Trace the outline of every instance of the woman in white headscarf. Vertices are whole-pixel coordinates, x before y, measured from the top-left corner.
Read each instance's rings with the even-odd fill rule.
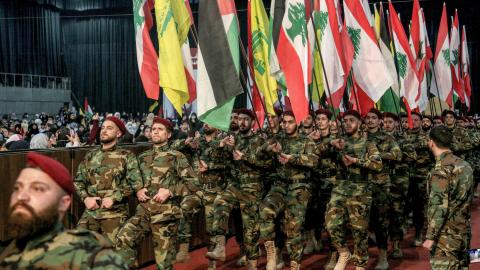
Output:
[[[46,134],[42,133],[40,133],[33,136],[30,142],[30,149],[46,149],[51,147],[51,145],[49,143],[49,138]]]

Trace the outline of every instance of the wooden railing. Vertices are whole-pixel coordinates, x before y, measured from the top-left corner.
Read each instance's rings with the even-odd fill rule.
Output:
[[[6,228],[6,224],[8,217],[8,210],[11,192],[16,179],[25,165],[27,151],[16,151],[14,152],[0,152],[0,177],[1,181],[0,196],[0,241],[8,240]],[[59,161],[69,169],[74,177],[78,166],[83,159],[85,155],[93,147],[80,147],[78,148],[66,148],[38,151]],[[204,245],[207,239],[206,234],[204,213],[193,216],[191,246],[196,247]],[[75,194],[70,212],[65,219],[65,225],[69,228],[74,228],[84,209],[84,205]],[[140,264],[144,265],[154,260],[153,253],[153,243],[150,236],[147,236],[139,247],[139,254],[138,259]],[[134,144],[130,145],[123,145],[122,147],[126,148],[137,154],[142,152],[151,147],[149,144]],[[130,214],[133,215],[137,202],[133,195],[129,200],[129,204]]]

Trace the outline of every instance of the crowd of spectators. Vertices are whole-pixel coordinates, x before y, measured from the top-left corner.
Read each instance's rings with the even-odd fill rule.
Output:
[[[57,114],[40,113],[33,115],[26,113],[22,115],[17,115],[14,113],[2,115],[0,122],[0,151],[12,151],[28,149],[43,149],[54,148],[87,146],[99,144],[99,136],[101,124],[106,117],[113,115],[119,118],[124,122],[128,132],[121,138],[120,143],[126,144],[127,143],[148,142],[150,139],[150,127],[155,115],[152,113],[134,113],[119,112],[111,113],[107,112],[88,115],[81,113],[74,107],[69,108],[66,106],[61,108]],[[201,130],[203,125],[198,119],[196,113],[191,113],[189,116],[185,115],[181,118],[169,119],[175,126],[174,138],[185,138],[194,133]]]

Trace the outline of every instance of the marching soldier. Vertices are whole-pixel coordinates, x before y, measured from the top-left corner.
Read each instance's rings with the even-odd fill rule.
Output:
[[[341,163],[337,171],[337,175],[331,197],[327,207],[326,220],[326,227],[331,237],[332,243],[339,253],[339,258],[335,268],[337,270],[344,270],[351,257],[346,241],[346,230],[348,225],[350,225],[354,241],[354,250],[353,261],[357,270],[365,269],[368,259],[368,232],[369,216],[372,197],[367,175],[370,171],[380,172],[382,169],[382,160],[379,152],[374,143],[368,141],[364,135],[360,132],[361,116],[357,111],[351,110],[345,113],[343,117],[346,135],[344,138],[330,141],[332,145],[338,152],[338,163]]]
[[[405,135],[405,133],[398,130],[399,125],[398,116],[392,113],[386,112],[384,114],[384,129],[387,134],[394,136],[402,152],[402,162],[393,162],[393,172],[391,175],[391,188],[390,190],[391,202],[390,238],[393,242],[393,247],[392,258],[399,258],[404,257],[400,248],[400,241],[402,241],[404,236],[403,233],[406,228],[405,211],[405,202],[407,201],[407,197],[409,184],[409,168],[415,161],[417,157],[413,142],[409,141]]]
[[[200,185],[197,192],[184,198],[181,205],[183,216],[180,224],[178,242],[180,243],[179,250],[176,257],[176,262],[183,262],[189,260],[189,242],[191,235],[191,228],[192,216],[203,206],[205,210],[207,232],[210,232],[213,222],[213,204],[216,196],[224,190],[225,186],[225,180],[226,162],[229,158],[220,146],[220,141],[217,139],[218,129],[212,127],[205,123],[203,129],[205,134],[200,138],[196,152],[196,161],[194,161],[194,170],[199,172],[198,176]],[[207,247],[210,251],[214,249],[215,243],[212,235]],[[215,269],[216,265],[216,261],[212,260],[209,263],[209,269]]]
[[[100,138],[102,144],[100,148],[95,149],[87,153],[83,162],[79,165],[74,183],[76,191],[81,200],[85,205],[86,209],[78,222],[78,227],[94,231],[98,231],[105,235],[114,243],[119,229],[127,219],[128,211],[127,198],[132,192],[132,188],[139,185],[142,181],[138,166],[138,162],[136,157],[131,151],[117,147],[118,139],[127,131],[122,121],[118,117],[111,116],[106,118],[101,127]]]
[[[390,195],[391,181],[390,176],[393,167],[393,163],[400,161],[402,157],[402,153],[400,148],[396,142],[394,137],[380,130],[380,122],[383,116],[381,112],[376,109],[372,108],[367,114],[365,118],[367,129],[367,139],[376,145],[382,158],[383,168],[380,172],[370,172],[369,176],[371,179],[372,202],[370,218],[370,223],[374,230],[376,238],[377,245],[379,249],[379,257],[377,265],[375,269],[380,269],[384,270],[389,268],[387,258],[388,240],[390,204]]]
[[[469,164],[453,154],[450,148],[453,142],[453,135],[447,127],[443,126],[432,128],[429,138],[428,145],[434,156],[436,161],[434,166],[429,175],[429,193],[427,216],[428,214],[428,227],[425,241],[422,246],[430,251],[431,257],[430,262],[433,270],[442,269],[468,269],[469,262],[468,249],[470,248],[471,230],[470,218],[471,214],[471,204],[473,196],[473,173]]]
[[[285,231],[287,238],[286,244],[290,257],[290,266],[292,270],[296,270],[300,269],[301,260],[303,252],[302,230],[305,219],[307,206],[310,196],[309,170],[317,165],[319,157],[315,155],[315,145],[313,141],[307,137],[299,134],[295,118],[291,110],[283,113],[284,136],[281,136],[278,141],[270,144],[267,149],[270,153],[274,154],[280,163],[277,169],[277,178],[274,182],[269,192],[263,201],[260,212],[261,220],[260,218],[261,226],[260,227],[261,237],[265,242],[265,247],[267,251],[267,270],[275,270],[277,266],[277,258],[275,244],[275,221],[278,215],[284,211],[285,227]]]
[[[457,117],[454,111],[448,110],[444,110],[442,113],[442,117],[447,128],[449,128],[453,135],[453,142],[451,148],[454,153],[463,159],[465,159],[466,154],[473,149],[472,142],[470,136],[467,131],[467,130],[460,126],[456,125],[456,119]]]
[[[50,269],[54,270],[73,269],[129,269],[121,257],[113,251],[112,244],[100,234],[83,229],[71,230],[65,230],[62,224],[63,219],[70,206],[74,189],[72,178],[68,170],[60,162],[45,156],[32,152],[27,154],[27,166],[21,172],[16,181],[10,201],[9,216],[7,226],[9,234],[13,239],[5,246],[0,245],[0,269]]]
[[[171,269],[174,259],[177,230],[182,213],[180,207],[180,203],[183,197],[196,191],[197,179],[185,156],[180,152],[169,149],[168,141],[172,134],[172,124],[167,120],[155,117],[151,129],[153,149],[146,151],[139,155],[139,164],[143,177],[143,181],[134,186],[139,203],[134,214],[120,230],[117,236],[116,250],[121,254],[131,267],[136,266],[136,248],[147,233],[151,232],[153,237],[155,259],[158,269]]]
[[[230,136],[223,139],[220,146],[225,148],[231,154],[233,159],[232,168],[233,179],[227,185],[225,191],[219,194],[214,201],[214,219],[212,230],[209,234],[215,236],[216,245],[213,251],[207,253],[206,257],[213,260],[225,261],[225,238],[228,228],[228,218],[232,209],[239,208],[241,212],[243,227],[243,232],[246,255],[248,262],[248,269],[252,270],[257,268],[257,261],[259,254],[258,244],[259,234],[259,223],[258,210],[261,198],[262,190],[261,170],[268,167],[271,163],[271,159],[266,152],[266,145],[264,139],[258,135],[252,132],[252,123],[255,115],[251,110],[245,109],[238,110],[239,133],[236,137]]]

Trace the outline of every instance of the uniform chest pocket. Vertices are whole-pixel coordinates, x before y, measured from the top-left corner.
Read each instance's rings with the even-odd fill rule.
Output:
[[[107,160],[103,160],[100,171],[100,182],[98,188],[99,190],[106,189],[114,189],[120,186],[122,182],[125,177],[125,162],[121,159],[111,159]]]

